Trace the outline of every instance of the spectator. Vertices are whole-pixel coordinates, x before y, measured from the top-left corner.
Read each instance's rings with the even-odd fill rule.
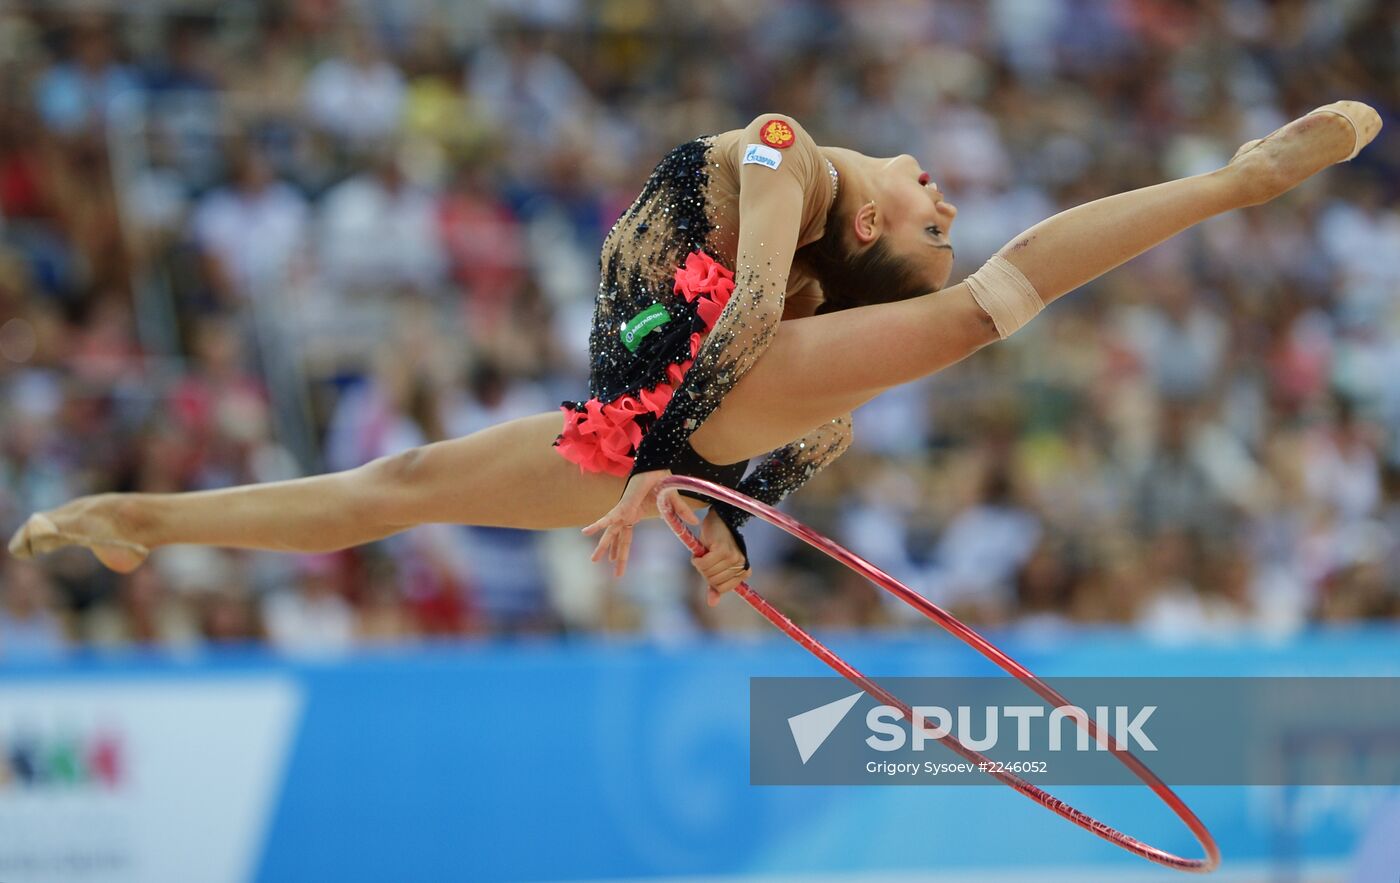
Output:
[[[337,588],[343,581],[340,562],[332,555],[305,555],[298,559],[296,588],[292,590],[274,592],[263,600],[263,617],[270,641],[275,648],[292,653],[320,654],[344,652],[351,646],[355,632],[354,612]]]
[[[96,19],[79,21],[67,34],[71,49],[66,57],[47,70],[36,82],[35,102],[48,129],[56,134],[67,136],[100,135],[102,126],[110,119],[122,101],[139,100],[140,82],[129,69],[117,60],[109,25]]]
[[[1357,414],[1355,406],[1340,396],[1336,401],[1337,413],[1335,423],[1326,424],[1310,435],[1304,451],[1304,467],[1307,491],[1312,500],[1334,513],[1345,523],[1350,524],[1374,513],[1380,504],[1381,488],[1380,466],[1377,455],[1374,429]]]
[[[400,644],[412,641],[420,630],[411,615],[399,585],[399,573],[387,562],[380,562],[370,568],[364,597],[356,613],[356,641],[367,644]],[[460,620],[452,614],[453,623],[446,630],[434,632],[425,626],[422,632],[454,634],[460,632]]]
[[[43,570],[36,564],[8,558],[0,574],[0,657],[10,660],[31,660],[57,657],[65,651],[68,643],[64,624],[58,611],[52,585]]]
[[[1216,489],[1194,454],[1191,443],[1194,429],[1195,414],[1188,406],[1172,404],[1164,408],[1159,449],[1138,481],[1136,503],[1139,528],[1146,534],[1153,535],[1165,530],[1190,528],[1205,531],[1218,526],[1223,514]]]
[[[305,102],[310,118],[322,131],[345,142],[347,147],[359,149],[375,145],[393,134],[402,114],[405,86],[402,72],[381,53],[372,33],[366,28],[347,27],[341,38],[341,52],[323,60],[311,70],[305,85]]]
[[[494,124],[507,133],[514,150],[505,157],[509,168],[528,175],[531,166],[551,148],[559,145],[567,132],[581,125],[591,109],[592,98],[570,67],[550,50],[548,33],[524,24],[502,35],[500,42],[484,47],[475,58],[469,72],[468,84],[473,98],[479,101]]]
[[[1159,393],[1172,400],[1198,399],[1214,387],[1226,353],[1227,331],[1224,321],[1206,304],[1201,292],[1191,291],[1191,284],[1184,274],[1164,269],[1143,280],[1157,298],[1157,305],[1130,311],[1123,331],[1124,339],[1140,361]]]
[[[172,594],[163,579],[160,571],[153,567],[143,568],[124,578],[115,602],[101,605],[85,614],[83,623],[84,639],[99,647],[127,647],[133,645],[148,648],[181,649],[193,646],[198,640],[198,630],[191,611],[184,598]]]
[[[1011,478],[1000,465],[989,468],[979,500],[956,515],[942,535],[936,547],[932,566],[924,573],[925,594],[936,603],[961,603],[979,608],[986,615],[1000,614],[1011,607],[1016,576],[1030,558],[1040,540],[1041,528],[1037,518],[1013,499]]]
[[[411,183],[405,176],[403,160],[397,151],[384,147],[376,153],[372,168],[341,183],[326,194],[318,212],[318,261],[328,283],[338,291],[374,294],[382,298],[395,291],[436,293],[443,281],[445,269],[434,196]]]
[[[508,301],[524,284],[528,267],[524,227],[508,204],[493,192],[485,169],[464,164],[455,171],[449,192],[444,195],[438,211],[440,232],[452,280],[464,289],[474,320],[492,324],[503,313]]]
[[[249,145],[236,148],[232,183],[207,194],[197,206],[191,224],[194,238],[208,261],[208,278],[222,302],[234,305],[247,298],[265,297],[284,288],[303,249],[307,222],[307,206],[303,197],[289,185],[277,179],[266,159],[257,148]]]
[[[214,645],[246,645],[262,638],[263,634],[256,608],[244,587],[236,582],[209,591],[198,598],[199,617],[204,638]]]

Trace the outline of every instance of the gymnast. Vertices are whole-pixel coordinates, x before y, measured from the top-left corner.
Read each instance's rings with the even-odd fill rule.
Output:
[[[1197,223],[1224,212],[1270,201],[1332,164],[1351,159],[1380,131],[1381,117],[1366,104],[1339,100],[1243,146],[1218,170],[1097,200],[1057,214],[1013,239],[970,277],[945,289],[954,259],[950,236],[957,211],[913,157],[878,158],[815,143],[798,122],[782,114],[763,113],[744,128],[684,143],[663,157],[639,195],[606,237],[590,340],[591,373],[588,400],[379,459],[351,470],[288,481],[178,494],[103,493],[31,516],[9,543],[11,553],[24,558],[72,545],[88,547],[108,568],[127,573],[159,546],[188,543],[290,552],[324,552],[364,544],[430,521],[528,529],[579,527],[599,538],[592,560],[607,557],[622,575],[635,523],[665,510],[699,527],[707,554],[692,560],[709,587],[710,604],[748,577],[748,562],[739,530],[748,515],[718,502],[699,520],[705,500],[657,488],[672,473],[710,479],[772,505],[846,451],[852,439],[851,410],[889,388],[938,371],[1020,328],[1052,301]],[[748,460],[765,454],[746,476]]]

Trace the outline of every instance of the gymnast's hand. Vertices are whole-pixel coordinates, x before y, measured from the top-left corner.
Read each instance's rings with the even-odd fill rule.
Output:
[[[668,470],[656,470],[634,474],[629,480],[621,498],[609,513],[582,530],[589,537],[602,529],[603,533],[590,560],[598,561],[606,554],[609,560],[615,563],[615,575],[619,577],[624,573],[630,549],[633,526],[649,514],[648,507],[653,501],[659,512],[674,511],[682,520],[695,526],[700,521],[683,501],[676,489],[670,488],[658,495],[657,486],[673,474]]]
[[[705,555],[693,557],[690,562],[704,578],[708,586],[707,599],[709,606],[715,606],[722,595],[736,588],[750,576],[751,570],[745,567],[746,559],[729,528],[712,508],[701,526],[700,539],[708,551]]]

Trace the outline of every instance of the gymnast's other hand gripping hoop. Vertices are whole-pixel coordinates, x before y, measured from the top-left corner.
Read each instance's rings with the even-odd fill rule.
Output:
[[[720,485],[687,476],[673,476],[663,480],[658,489],[675,488],[698,493],[742,509],[804,541],[909,604],[1027,686],[1053,707],[1071,705],[1068,700],[962,622],[847,549],[773,508]],[[1184,802],[1137,758],[1107,739],[1108,750],[1144,783],[1187,825],[1206,853],[1204,859],[1187,859],[1151,846],[1097,820],[1012,773],[989,767],[988,774],[1066,819],[1108,841],[1150,861],[1185,872],[1207,873],[1219,866],[1220,852],[1210,832]],[[883,704],[897,708],[912,725],[914,717],[909,706],[866,677],[766,601],[745,582],[734,590],[754,609],[823,662]],[[706,549],[673,512],[662,512],[664,520],[694,555],[704,555]],[[971,763],[981,763],[987,759],[949,735],[938,738],[941,743]],[[1085,717],[1071,716],[1096,742],[1101,740],[1096,725]]]

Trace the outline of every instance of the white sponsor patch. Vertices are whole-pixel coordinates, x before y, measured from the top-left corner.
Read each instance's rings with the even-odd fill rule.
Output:
[[[742,162],[744,164],[758,164],[775,170],[779,168],[782,160],[782,156],[779,150],[760,144],[748,144]]]

